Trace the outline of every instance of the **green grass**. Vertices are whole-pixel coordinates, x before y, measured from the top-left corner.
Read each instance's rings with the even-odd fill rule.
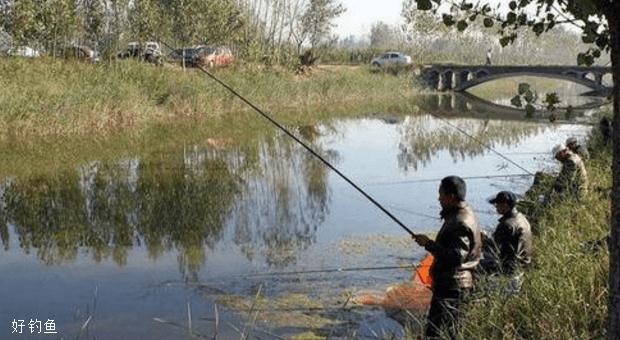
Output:
[[[0,167],[0,175],[31,175],[38,172],[51,171],[95,157],[102,159],[123,153],[157,149],[171,143],[176,144],[209,138],[233,140],[237,144],[272,132],[276,129],[239,98],[197,69],[184,69],[170,64],[160,68],[131,60],[98,64],[65,61],[51,58],[2,58],[0,62],[0,83],[4,85],[0,97],[0,154],[5,161]],[[272,68],[266,69],[237,64],[231,67],[211,71],[220,79],[267,114],[285,126],[304,126],[336,116],[359,116],[377,112],[401,111],[409,109],[408,99],[413,95],[410,78],[403,74],[396,76],[380,72],[372,73],[366,67],[316,67],[298,75],[292,70]]]

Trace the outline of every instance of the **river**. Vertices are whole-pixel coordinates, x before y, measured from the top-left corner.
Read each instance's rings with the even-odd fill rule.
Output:
[[[425,254],[396,222],[347,182],[283,133],[272,139],[256,141],[255,145],[239,147],[230,141],[205,139],[155,154],[120,155],[114,162],[93,161],[74,165],[72,171],[17,181],[7,176],[0,186],[0,229],[3,247],[0,258],[0,291],[4,292],[0,312],[0,339],[176,339],[196,335],[211,338],[217,331],[220,339],[239,339],[242,333],[261,338],[286,337],[312,329],[349,339],[363,328],[386,318],[381,310],[373,307],[346,308],[347,296],[360,290],[384,290],[388,285],[409,280],[410,270],[383,268],[416,263]],[[520,195],[530,186],[536,171],[557,171],[558,165],[549,154],[552,147],[572,136],[585,140],[591,126],[525,120],[518,114],[487,112],[456,105],[452,98],[449,105],[419,106],[417,112],[396,114],[370,114],[364,119],[339,119],[296,128],[293,132],[413,232],[431,234],[440,228],[437,188],[442,177],[455,174],[467,180],[467,195],[486,230],[492,231],[498,218],[487,201],[499,191],[508,189]],[[269,313],[238,313],[256,308],[259,297]],[[436,96],[419,103],[447,101]]]

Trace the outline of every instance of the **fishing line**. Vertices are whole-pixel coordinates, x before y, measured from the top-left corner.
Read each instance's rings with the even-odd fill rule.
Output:
[[[477,142],[482,146],[486,148],[492,152],[496,154],[510,163],[514,165],[528,174],[533,176],[534,174],[520,165],[502,154],[491,147],[485,144],[481,141],[475,137],[455,125],[450,123],[450,122],[436,114],[431,112],[427,113],[440,120],[449,126],[461,133],[473,140]]]
[[[415,268],[420,265],[402,265],[400,266],[369,267],[347,268],[340,268],[322,269],[312,270],[298,271],[282,272],[260,273],[241,276],[245,278],[252,277],[277,276],[282,275],[298,275],[303,274],[324,273],[343,272],[362,271],[385,270],[407,269],[411,268]]]
[[[197,66],[198,69],[232,93],[252,108],[264,118],[273,124],[295,141],[299,143],[303,147],[310,153],[331,169],[343,179],[361,193],[365,197],[374,204],[400,226],[412,236],[418,236],[392,214],[346,176],[311,148],[271,117],[228,85],[200,66]]]
[[[414,183],[433,182],[437,182],[442,179],[421,179],[419,180],[402,181],[394,182],[379,182],[368,184],[370,186],[377,186],[390,185],[401,184]],[[482,176],[460,177],[465,180],[478,179],[506,178],[515,177],[529,177],[534,174],[509,174],[505,175],[496,175]]]

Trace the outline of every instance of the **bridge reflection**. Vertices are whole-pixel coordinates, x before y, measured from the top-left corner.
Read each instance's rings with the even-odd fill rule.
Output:
[[[512,120],[526,118],[525,109],[498,104],[478,97],[467,92],[462,92],[448,92],[423,94],[416,97],[416,102],[421,110],[428,113],[448,117],[452,115],[462,117],[464,113],[468,116],[489,119]],[[608,102],[602,99],[597,98],[585,104],[569,108],[565,107],[557,108],[555,112],[559,114],[563,114],[570,110],[571,117],[585,117],[590,116],[596,112],[601,106]],[[534,117],[542,117],[545,112],[539,110]]]

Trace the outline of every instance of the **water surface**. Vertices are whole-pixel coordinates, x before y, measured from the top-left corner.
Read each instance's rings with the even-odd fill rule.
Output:
[[[0,188],[0,230],[3,248],[0,263],[0,291],[4,292],[0,313],[0,338],[16,339],[101,338],[129,339],[136,338],[166,339],[184,337],[188,334],[188,309],[192,316],[192,333],[213,334],[214,302],[218,297],[233,294],[250,298],[259,290],[269,298],[296,291],[316,298],[364,289],[384,289],[388,284],[408,280],[408,270],[362,271],[329,271],[335,269],[391,266],[418,261],[424,253],[398,224],[341,178],[284,134],[275,137],[245,148],[207,139],[155,154],[126,154],[111,162],[95,161],[74,165],[73,171],[18,180],[5,177]],[[455,113],[442,111],[438,109],[398,115],[376,114],[364,119],[338,120],[294,129],[297,135],[414,232],[435,233],[440,226],[437,190],[440,179],[451,174],[466,178],[469,199],[487,231],[495,227],[498,217],[486,201],[501,189],[522,193],[530,186],[535,172],[558,170],[549,152],[553,146],[571,136],[586,138],[589,126],[524,121],[521,117],[480,111]],[[220,306],[220,337],[240,338],[232,325],[243,326],[243,318]],[[45,326],[30,333],[29,321],[53,321],[57,334],[44,334]],[[267,330],[284,336],[298,330],[265,326]],[[326,270],[297,276],[289,272]],[[372,310],[370,320],[381,317],[381,311]]]

